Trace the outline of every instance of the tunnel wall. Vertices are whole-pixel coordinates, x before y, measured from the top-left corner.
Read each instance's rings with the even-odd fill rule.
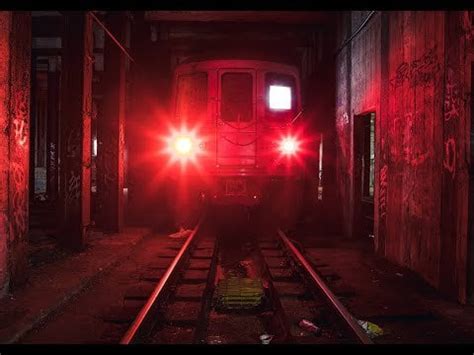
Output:
[[[0,15],[0,295],[21,284],[26,280],[27,258],[28,204],[29,134],[30,64],[31,46],[31,19],[29,13],[21,12],[10,12],[2,11]]]
[[[416,271],[432,285],[462,302],[466,301],[467,255],[467,219],[469,140],[470,115],[469,111],[470,75],[467,64],[474,48],[472,38],[472,23],[468,12],[377,12],[348,44],[342,47],[343,42],[359,29],[369,12],[345,12],[340,18],[338,29],[339,52],[336,59],[336,122],[338,159],[337,168],[338,193],[343,203],[344,234],[349,237],[354,236],[354,226],[359,222],[354,220],[354,116],[373,111],[376,115],[374,221],[375,246],[376,252],[392,261]]]

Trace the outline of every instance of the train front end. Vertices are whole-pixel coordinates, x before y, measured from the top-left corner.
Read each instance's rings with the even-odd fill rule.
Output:
[[[298,128],[298,119],[301,113],[300,85],[298,71],[295,67],[273,62],[249,60],[209,60],[182,64],[177,67],[174,74],[173,97],[174,127],[168,141],[169,153],[187,167],[176,174],[186,174],[189,185],[194,185],[191,194],[207,201],[213,205],[229,205],[254,206],[262,204],[265,200],[269,203],[284,190],[290,192],[301,173],[301,153],[303,149],[303,133]]]

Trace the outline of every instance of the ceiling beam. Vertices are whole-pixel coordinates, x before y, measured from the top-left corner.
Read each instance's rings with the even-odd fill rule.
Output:
[[[145,11],[145,21],[169,21],[178,22],[182,21],[205,22],[254,22],[271,23],[294,24],[325,24],[332,20],[332,12],[314,11]]]

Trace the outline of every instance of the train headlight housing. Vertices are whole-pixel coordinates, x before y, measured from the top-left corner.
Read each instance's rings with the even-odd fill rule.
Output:
[[[279,146],[281,153],[282,153],[286,155],[292,155],[296,154],[299,149],[299,144],[298,140],[292,137],[284,137],[280,142],[280,146]]]

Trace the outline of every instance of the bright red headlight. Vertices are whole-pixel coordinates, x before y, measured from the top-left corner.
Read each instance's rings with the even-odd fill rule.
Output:
[[[281,153],[282,153],[286,155],[293,155],[297,153],[299,149],[299,144],[298,140],[292,137],[284,137],[280,142],[280,146],[279,146]]]
[[[169,136],[165,138],[166,144],[165,152],[170,156],[172,161],[178,161],[185,162],[189,160],[195,161],[197,155],[201,154],[200,146],[202,143],[201,139],[198,137],[194,131],[183,128],[180,130],[172,130]]]
[[[175,140],[172,143],[172,148],[175,154],[176,154],[183,157],[191,155],[193,152],[194,147],[194,143],[192,138],[187,136],[179,136],[173,139]]]

